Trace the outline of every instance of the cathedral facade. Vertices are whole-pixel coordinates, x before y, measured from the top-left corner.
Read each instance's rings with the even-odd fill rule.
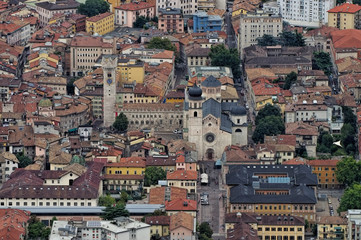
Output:
[[[195,85],[189,88],[186,94],[185,100],[184,123],[185,137],[188,141],[196,144],[198,156],[198,160],[215,160],[220,159],[225,147],[233,144],[240,145],[245,145],[249,142],[247,140],[248,135],[247,120],[247,113],[244,107],[235,102],[222,101],[221,94],[221,82],[212,76],[210,76],[201,83],[201,87]]]

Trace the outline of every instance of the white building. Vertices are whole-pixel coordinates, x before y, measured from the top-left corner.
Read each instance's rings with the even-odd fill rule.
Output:
[[[158,16],[159,11],[160,7],[161,9],[165,9],[167,6],[173,8],[178,8],[182,10],[184,16],[185,15],[192,15],[196,13],[198,9],[198,5],[197,0],[157,0],[156,3],[156,16]]]
[[[250,13],[246,15],[241,15],[240,21],[239,36],[239,49],[240,51],[245,48],[257,44],[257,39],[261,37],[266,34],[276,37],[281,33],[283,29],[282,18],[278,15],[274,15],[271,13],[260,11],[255,12],[257,13]]]
[[[186,105],[184,120],[184,137],[190,142],[196,144],[199,161],[203,157],[209,160],[216,160],[220,158],[226,146],[235,144],[240,145],[247,145],[247,114],[246,109],[235,102],[223,102],[221,96],[221,82],[214,77],[210,76],[202,82],[201,87],[196,86],[190,87],[186,95],[185,104]]]
[[[359,209],[348,210],[347,215],[348,222],[347,233],[347,240],[360,240],[361,238],[361,210]]]
[[[50,240],[69,240],[73,239],[92,240],[101,240],[105,239],[110,240],[141,240],[150,239],[150,225],[129,218],[123,217],[117,217],[115,223],[112,221],[87,221],[73,222],[71,223],[67,221],[54,221],[50,237]]]
[[[2,152],[0,156],[0,164],[1,174],[0,185],[7,181],[8,180],[10,175],[18,166],[19,161],[15,155],[9,152]]]
[[[277,0],[280,10],[281,15],[284,21],[288,22],[289,24],[297,26],[310,27],[320,27],[328,22],[328,15],[327,11],[331,9],[335,6],[335,0],[309,0],[299,1],[281,0]]]

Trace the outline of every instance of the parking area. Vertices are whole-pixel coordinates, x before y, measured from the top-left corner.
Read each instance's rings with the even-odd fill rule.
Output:
[[[327,195],[327,198],[323,200],[319,199],[317,204],[316,205],[317,216],[338,216],[337,210],[339,206],[340,202],[338,201],[342,198],[343,190],[320,190],[319,193]]]

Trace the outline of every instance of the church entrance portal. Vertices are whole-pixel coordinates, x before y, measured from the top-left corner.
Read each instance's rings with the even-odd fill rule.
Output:
[[[207,149],[206,154],[207,161],[208,160],[213,160],[214,156],[214,150],[212,149]]]

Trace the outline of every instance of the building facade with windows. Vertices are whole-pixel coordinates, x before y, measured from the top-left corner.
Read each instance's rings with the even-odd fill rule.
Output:
[[[328,11],[328,26],[331,27],[335,27],[339,29],[360,29],[361,27],[361,6],[356,4],[346,3],[342,4],[333,8]]]
[[[303,165],[275,165],[271,166],[255,165],[231,165],[226,176],[227,192],[229,197],[227,205],[227,212],[232,213],[246,213],[264,215],[271,215],[286,216],[291,215],[304,218],[311,222],[316,222],[316,209],[315,205],[317,201],[315,193],[315,189],[317,185],[317,178],[315,174],[312,174],[310,167]]]
[[[281,0],[277,0],[278,5],[280,8],[280,13],[284,21],[287,21],[290,25],[306,27],[320,27],[320,26],[328,23],[328,10],[332,9],[336,4],[334,0],[313,0],[297,1]]]
[[[103,35],[110,32],[114,31],[114,14],[109,12],[105,12],[105,13],[100,14],[86,19],[86,31],[92,35],[96,34]]]
[[[322,188],[334,189],[335,188],[340,188],[343,186],[337,180],[335,171],[337,170],[337,164],[339,160],[310,160],[308,164],[312,167],[312,172],[317,175],[318,181],[318,186]]]
[[[163,9],[159,9],[158,25],[158,29],[165,32],[170,33],[183,33],[184,31],[184,21],[181,9],[167,7]]]
[[[223,21],[221,17],[217,15],[209,15],[205,12],[201,11],[198,11],[197,13],[193,15],[193,32],[196,33],[200,32],[217,31],[221,31],[222,27]]]
[[[120,5],[120,6],[115,8],[115,15],[116,21],[115,19],[116,24],[124,27],[128,27],[132,28],[134,23],[136,22],[137,18],[141,17],[150,18],[148,19],[154,18],[155,14],[155,7],[153,4],[146,2],[131,2],[133,3],[128,3]]]

